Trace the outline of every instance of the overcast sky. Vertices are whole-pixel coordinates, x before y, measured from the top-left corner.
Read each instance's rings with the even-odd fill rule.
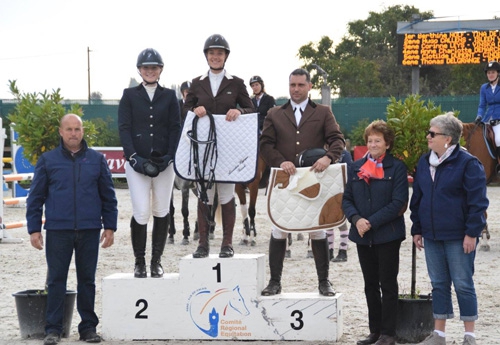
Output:
[[[432,0],[396,1],[360,0],[340,3],[333,0],[300,1],[294,0],[256,0],[252,1],[224,0],[215,1],[199,0],[152,0],[147,1],[107,0],[0,0],[0,99],[12,99],[8,86],[8,80],[17,80],[18,87],[24,92],[36,92],[60,88],[64,99],[88,99],[88,64],[90,60],[90,90],[102,93],[103,99],[119,99],[132,78],[140,80],[135,66],[138,54],[145,48],[151,47],[159,51],[165,63],[160,82],[165,86],[178,85],[208,71],[203,52],[205,39],[215,33],[223,34],[232,49],[226,67],[228,73],[244,78],[246,85],[251,76],[260,75],[265,81],[267,92],[276,97],[288,97],[288,76],[292,70],[301,66],[297,54],[300,47],[310,42],[318,42],[322,36],[330,36],[336,45],[347,32],[347,23],[356,20],[366,20],[370,11],[379,13],[393,5],[413,5],[421,11],[433,11],[438,20],[475,20],[492,19],[500,14],[500,4],[485,0],[448,2]],[[87,46],[92,51],[87,59]]]

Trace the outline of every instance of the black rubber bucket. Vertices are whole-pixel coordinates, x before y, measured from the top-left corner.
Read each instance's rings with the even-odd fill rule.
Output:
[[[47,294],[42,290],[26,290],[12,294],[15,298],[17,312],[20,328],[21,338],[26,339],[43,339],[46,320]],[[66,294],[63,321],[63,330],[62,337],[69,337],[72,319],[77,292],[69,290]]]
[[[400,297],[398,301],[398,314],[396,332],[397,343],[421,343],[427,336],[431,334],[434,329],[434,322],[432,306],[432,297],[429,295],[421,295],[416,299],[406,298]]]

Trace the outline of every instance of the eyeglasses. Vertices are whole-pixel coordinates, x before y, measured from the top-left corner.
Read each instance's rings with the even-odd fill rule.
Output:
[[[448,135],[444,133],[440,133],[432,131],[428,130],[430,131],[427,131],[427,135],[430,135],[431,138],[435,138],[436,135],[448,136]]]

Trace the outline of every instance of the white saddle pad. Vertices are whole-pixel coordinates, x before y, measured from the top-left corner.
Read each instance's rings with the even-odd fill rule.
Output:
[[[217,157],[216,161],[207,164],[215,164],[215,182],[240,183],[249,183],[256,177],[258,150],[258,118],[257,113],[240,115],[235,121],[225,121],[225,115],[213,115],[216,129],[216,141]],[[203,168],[203,159],[207,144],[199,143],[198,162],[195,162],[194,154],[191,146],[192,142],[188,134],[192,129],[193,120],[196,116],[191,110],[187,115],[181,134],[179,143],[175,157],[174,167],[177,175],[187,180],[193,181],[208,180],[210,169],[206,169],[202,180],[195,175],[195,164]],[[210,124],[210,119],[208,115],[197,119],[197,140],[205,141],[209,138]]]
[[[323,173],[314,173],[309,167],[297,168],[297,173],[292,177],[279,168],[272,168],[268,188],[268,215],[272,224],[281,230],[287,232],[305,232],[331,228],[339,226],[346,221],[342,208],[342,198],[347,178],[346,163],[331,164]]]

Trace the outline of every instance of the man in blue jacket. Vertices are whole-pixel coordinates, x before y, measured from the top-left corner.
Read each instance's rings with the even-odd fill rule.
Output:
[[[114,243],[114,232],[117,228],[117,201],[111,176],[106,160],[102,154],[89,148],[83,138],[83,126],[80,117],[74,114],[67,114],[61,119],[59,131],[61,138],[60,146],[42,155],[37,163],[27,202],[27,222],[32,246],[42,251],[44,242],[41,230],[43,210],[45,206],[45,246],[48,269],[47,280],[48,291],[44,345],[53,345],[59,342],[63,329],[64,304],[69,266],[74,252],[78,286],[77,291],[77,308],[81,318],[78,328],[81,340],[91,343],[97,343],[102,340],[96,332],[96,327],[99,321],[94,309],[95,295],[95,277],[100,242],[105,249]],[[100,234],[102,227],[104,231]]]

